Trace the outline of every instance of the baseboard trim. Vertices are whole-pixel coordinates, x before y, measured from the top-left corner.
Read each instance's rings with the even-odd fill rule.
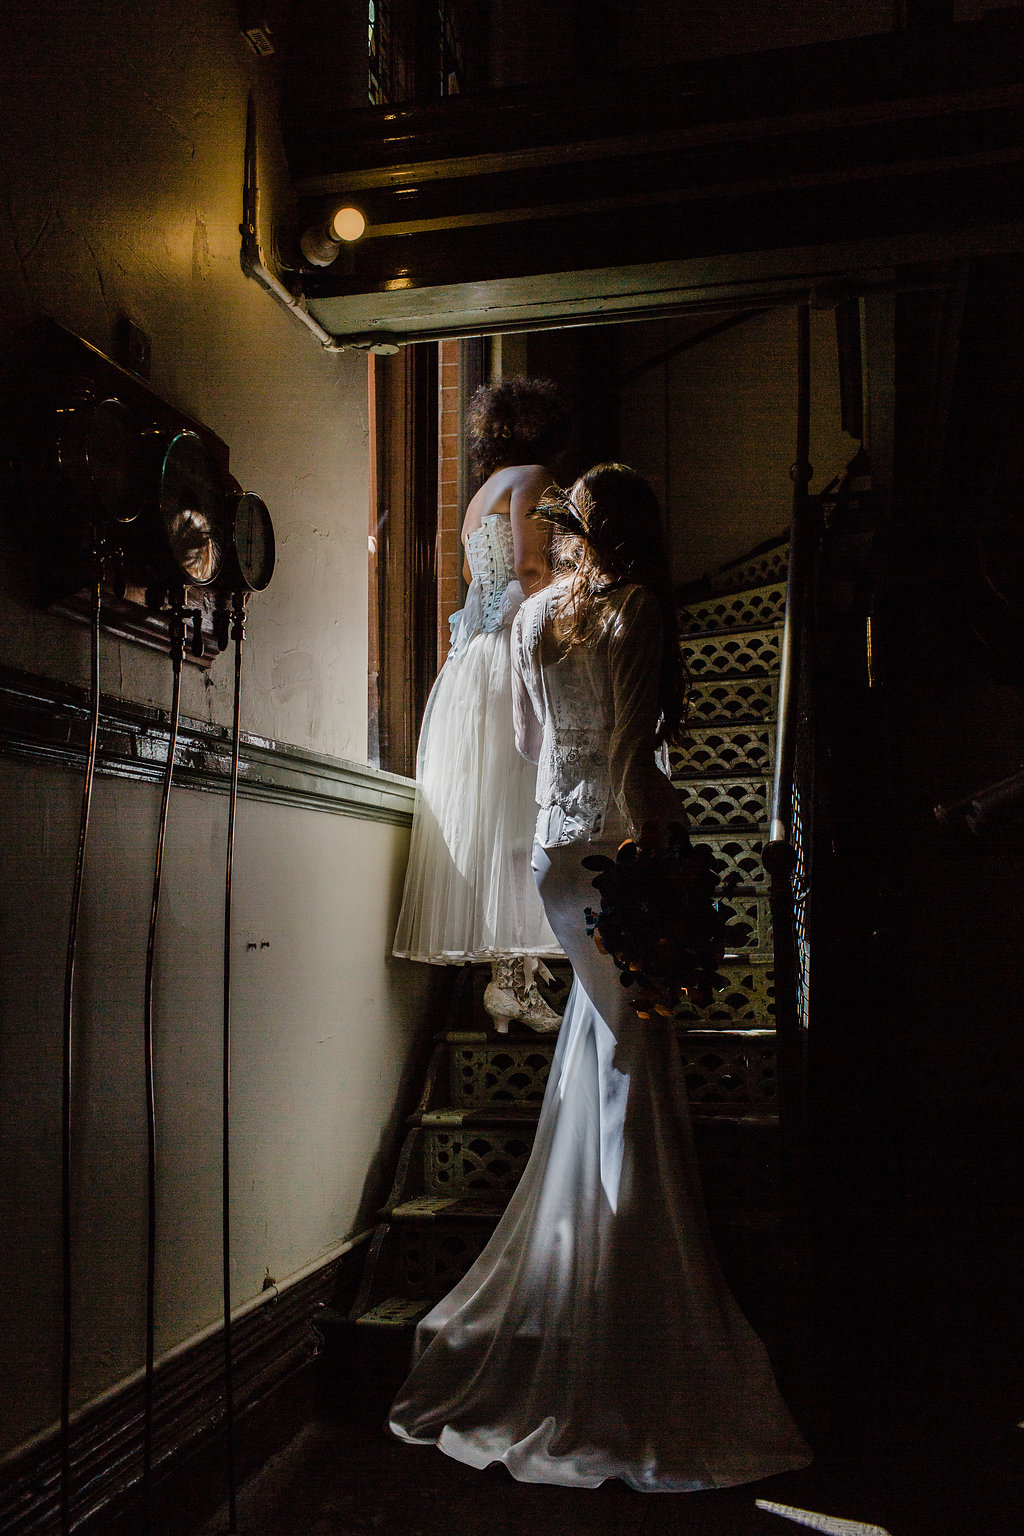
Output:
[[[242,734],[238,789],[241,797],[404,826],[411,824],[415,790],[414,781],[360,764],[308,751],[293,745]],[[0,666],[0,755],[80,771],[84,765],[89,735],[89,703],[86,690]],[[150,783],[160,782],[166,766],[169,734],[166,712],[102,694],[97,772],[101,774]],[[226,727],[183,717],[175,757],[175,782],[184,788],[226,794],[230,783],[231,734]]]
[[[278,1290],[264,1304],[241,1309],[232,1321],[233,1369],[236,1421],[238,1425],[310,1367],[317,1347],[315,1316],[362,1261],[359,1240]],[[96,1531],[137,1503],[140,1493],[143,1428],[143,1382],[137,1376],[74,1415],[71,1433],[71,1512],[74,1529]],[[154,1486],[163,1489],[190,1461],[224,1437],[223,1330],[216,1327],[157,1363],[153,1433]],[[53,1428],[6,1458],[0,1469],[0,1530],[7,1536],[47,1536],[60,1528],[60,1441]]]

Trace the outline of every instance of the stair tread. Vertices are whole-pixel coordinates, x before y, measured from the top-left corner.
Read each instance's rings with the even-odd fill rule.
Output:
[[[774,1037],[776,1032],[773,1025],[752,1026],[748,1028],[741,1025],[710,1024],[690,1026],[689,1035],[703,1035],[709,1038],[722,1037]],[[443,1041],[456,1044],[488,1044],[499,1050],[511,1036],[498,1036],[482,1030],[477,1032],[450,1032],[437,1037]],[[750,966],[771,966],[773,957],[770,951],[753,952],[743,951],[727,956],[722,965],[729,970]],[[553,1032],[545,1038],[543,1053],[549,1056],[553,1055],[558,1034]]]
[[[517,1106],[504,1101],[478,1100],[464,1105],[447,1105],[417,1112],[409,1117],[408,1124],[427,1128],[440,1127],[494,1129],[505,1127],[515,1129],[536,1125],[540,1106]]]
[[[724,825],[719,821],[706,823],[695,821],[691,818],[689,824],[691,832],[698,837],[704,836],[711,832],[731,832],[748,835],[763,834],[767,840],[767,826],[763,823],[741,823],[733,825]]]
[[[780,669],[776,666],[768,667],[755,667],[746,668],[730,668],[726,670],[710,672],[691,672],[690,679],[691,689],[696,689],[706,684],[712,684],[743,681],[749,679],[778,679]]]
[[[717,714],[701,717],[694,729],[723,729],[727,727],[760,728],[775,728],[775,714]]]
[[[557,1030],[538,1032],[527,1029],[516,1030],[512,1028],[506,1033],[499,1033],[493,1029],[482,1028],[475,1030],[453,1030],[441,1031],[435,1036],[436,1040],[457,1044],[489,1041],[519,1045],[535,1045],[539,1049],[550,1052],[554,1049],[554,1044],[557,1038]]]
[[[766,770],[730,770],[726,768],[715,772],[699,767],[691,771],[678,770],[672,774],[673,781],[684,776],[689,783],[706,783],[710,784],[733,783],[737,785],[759,785],[771,783],[773,775]]]
[[[771,631],[781,631],[784,627],[784,620],[780,617],[775,623],[767,623],[761,620],[740,624],[726,624],[711,628],[681,628],[677,631],[679,642],[699,640],[718,635],[737,634]],[[743,589],[744,591],[725,594],[717,594],[716,597],[727,597],[738,598],[746,591],[757,591],[761,589]]]
[[[766,1125],[777,1123],[777,1115],[772,1111],[752,1109],[749,1104],[733,1104],[727,1099],[716,1101],[695,1099],[691,1104],[691,1115],[694,1119],[727,1121],[733,1123],[742,1120],[750,1124]],[[476,1127],[482,1132],[489,1130],[497,1133],[521,1128],[525,1125],[536,1125],[539,1113],[534,1113],[527,1121],[525,1117],[514,1125],[495,1123],[495,1117],[488,1117],[489,1123],[484,1125],[482,1116]],[[422,1196],[424,1200],[437,1202],[485,1199],[474,1194],[466,1196]],[[403,1199],[390,1210],[391,1217],[398,1211],[403,1220],[408,1213],[409,1199]],[[436,1121],[420,1127],[426,1131],[449,1128],[452,1122]],[[439,1203],[429,1208],[435,1213],[442,1208]],[[458,1214],[471,1214],[469,1206]],[[421,1196],[411,1196],[412,1200],[419,1200]],[[773,1032],[761,1030],[761,1034]],[[428,1212],[425,1205],[422,1212]]]
[[[714,771],[702,766],[698,766],[692,769],[680,768],[672,770],[671,778],[673,783],[684,781],[689,783],[696,782],[716,783],[721,782],[771,782],[773,777],[767,768],[762,771],[742,771],[738,772],[734,769],[724,768]]]
[[[750,1028],[708,1025],[702,1027],[698,1025],[687,1030],[686,1035],[687,1039],[712,1045],[720,1041],[734,1042],[747,1039],[766,1042],[777,1038],[777,1030],[771,1026],[754,1026]]]
[[[356,1325],[396,1328],[406,1327],[419,1321],[435,1304],[432,1300],[399,1296],[390,1296],[377,1303],[371,1308],[354,1319]]]
[[[400,1221],[433,1221],[437,1220],[496,1221],[505,1209],[507,1201],[502,1195],[461,1195],[417,1195],[404,1200],[390,1211],[390,1219]]]

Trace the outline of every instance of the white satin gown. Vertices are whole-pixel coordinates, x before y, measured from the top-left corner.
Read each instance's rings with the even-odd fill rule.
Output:
[[[402,907],[393,946],[395,956],[436,963],[483,961],[511,955],[560,956],[561,952],[545,916],[530,867],[535,817],[535,767],[516,752],[512,714],[510,629],[524,595],[515,575],[513,536],[509,517],[494,512],[466,539],[466,553],[472,575],[465,606],[452,619],[452,647],[428,698],[417,752],[417,793]]]
[[[672,1026],[637,1019],[612,963],[585,934],[583,908],[597,900],[581,858],[608,851],[649,815],[678,816],[676,793],[655,763],[654,734],[661,626],[656,601],[641,587],[620,593],[601,643],[561,660],[549,628],[557,587],[526,601],[514,628],[516,735],[523,750],[540,759],[535,870],[549,920],[576,971],[529,1163],[491,1240],[464,1279],[419,1323],[413,1368],[391,1411],[391,1430],[408,1441],[429,1443],[477,1468],[500,1460],[519,1481],[591,1487],[613,1477],[643,1491],[691,1491],[748,1482],[805,1465],[811,1455],[779,1394],[763,1345],[747,1323],[724,1282],[708,1236],[680,1061]]]

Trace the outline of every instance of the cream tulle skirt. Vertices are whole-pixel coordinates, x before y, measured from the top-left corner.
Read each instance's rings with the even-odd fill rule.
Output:
[[[491,959],[506,955],[558,956],[562,952],[547,922],[529,864],[537,813],[534,766],[521,757],[515,746],[512,715],[510,638],[508,626],[491,632],[479,632],[456,654],[450,655],[437,678],[424,715],[417,757],[417,795],[403,903],[394,942],[394,955],[438,964]]]
[[[740,1484],[807,1464],[811,1456],[780,1396],[763,1346],[740,1312],[720,1273],[706,1227],[678,1049],[672,1028],[637,1020],[609,957],[601,956],[583,929],[583,908],[595,898],[580,857],[612,848],[580,844],[534,854],[549,919],[576,971],[529,1164],[491,1240],[462,1281],[426,1316],[417,1329],[413,1368],[391,1411],[391,1429],[404,1440],[433,1443],[458,1460],[480,1468],[498,1460],[520,1481],[592,1487],[613,1476],[642,1491],[683,1491]]]

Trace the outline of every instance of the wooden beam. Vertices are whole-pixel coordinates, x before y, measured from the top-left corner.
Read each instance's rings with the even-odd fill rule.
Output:
[[[946,240],[1024,219],[1024,11],[991,12],[979,22],[692,64],[684,72],[609,79],[573,89],[496,92],[426,105],[344,113],[321,112],[286,125],[301,225],[319,223],[337,199],[355,199],[368,216],[368,234],[327,268],[297,272],[291,281],[332,335],[419,334],[407,321],[411,296],[436,294],[443,320],[423,320],[423,334],[471,334],[471,309],[488,309],[509,284],[532,278],[553,319],[574,317],[557,278],[589,273],[633,274],[652,273],[646,313],[661,303],[653,270],[747,253],[849,247],[870,241],[905,247],[921,241],[929,259],[941,259]]]

